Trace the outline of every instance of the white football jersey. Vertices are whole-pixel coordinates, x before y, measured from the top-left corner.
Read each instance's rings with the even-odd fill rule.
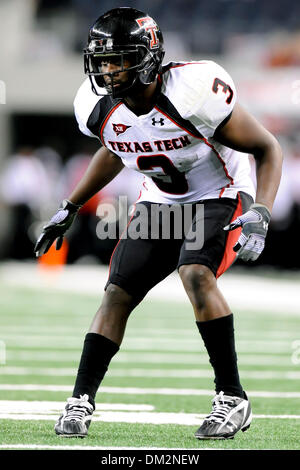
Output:
[[[169,204],[194,202],[211,198],[236,197],[238,191],[243,191],[255,198],[255,191],[250,175],[250,167],[248,155],[233,150],[217,142],[213,137],[216,128],[230,116],[236,101],[236,90],[232,79],[224,69],[213,61],[196,61],[164,64],[162,73],[159,77],[161,89],[154,107],[148,114],[136,116],[121,99],[114,99],[110,96],[97,96],[92,92],[89,79],[84,82],[78,91],[74,102],[75,114],[81,131],[88,136],[99,138],[106,147],[120,157],[125,166],[145,175],[138,201],[146,201]]]

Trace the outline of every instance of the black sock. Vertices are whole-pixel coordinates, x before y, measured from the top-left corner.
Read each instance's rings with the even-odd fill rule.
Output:
[[[223,391],[225,395],[238,396],[242,398],[247,398],[240,383],[237,362],[237,357],[235,349],[233,318],[233,314],[230,315],[218,318],[213,320],[201,322],[196,322],[198,328],[205,345],[212,365],[215,373],[215,377],[216,393]]]
[[[100,384],[107,370],[109,364],[112,358],[119,350],[119,346],[114,342],[108,338],[96,333],[87,333],[85,339],[84,344],[75,384],[72,396],[78,398],[82,395],[87,394],[89,397],[89,401],[95,408],[95,397]]]

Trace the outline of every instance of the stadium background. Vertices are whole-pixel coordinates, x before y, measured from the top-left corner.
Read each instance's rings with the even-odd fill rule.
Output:
[[[156,18],[164,32],[166,45],[166,60],[212,59],[222,64],[231,74],[236,84],[240,102],[259,119],[277,136],[282,146],[285,158],[283,177],[274,209],[266,249],[255,266],[272,266],[300,269],[300,251],[294,249],[300,228],[300,111],[300,79],[299,75],[300,53],[299,19],[300,7],[297,1],[280,1],[257,0],[171,1],[131,1],[56,0],[3,0],[1,4],[1,18],[6,18],[1,27],[0,40],[1,79],[6,85],[6,104],[0,107],[0,155],[1,175],[0,259],[32,259],[32,247],[41,226],[38,222],[47,220],[63,197],[67,195],[99,144],[96,139],[90,139],[80,134],[73,113],[72,105],[75,93],[84,78],[82,52],[86,40],[88,28],[99,13],[117,5],[133,5],[143,10],[148,10]],[[90,222],[80,223],[80,217],[70,236],[70,250],[68,262],[73,262],[85,255],[92,255],[105,264],[113,247],[99,242],[96,237],[94,210],[94,204],[82,216]],[[139,193],[139,175],[125,173],[99,196],[116,198],[119,194],[128,194],[130,201],[134,201]],[[13,157],[25,153],[21,160]],[[83,240],[79,249],[78,237]]]
[[[289,371],[297,378],[300,302],[297,294],[300,264],[299,236],[300,226],[300,5],[297,0],[175,0],[168,2],[161,0],[114,1],[110,0],[1,0],[0,5],[0,172],[0,210],[1,344],[6,345],[6,359],[1,367],[1,400],[7,400],[7,390],[13,390],[14,384],[73,384],[72,374],[50,376],[47,383],[44,373],[23,374],[25,365],[34,369],[33,352],[37,338],[49,338],[39,342],[40,355],[47,354],[47,348],[66,349],[62,354],[66,365],[76,368],[83,335],[99,302],[94,299],[102,293],[109,258],[116,241],[100,241],[95,234],[99,219],[96,209],[100,202],[116,203],[118,196],[127,194],[130,202],[134,202],[139,192],[139,176],[125,170],[82,211],[68,236],[68,244],[65,252],[67,265],[60,277],[44,276],[38,269],[32,250],[41,226],[55,211],[62,198],[66,197],[83,172],[99,143],[79,133],[73,113],[73,99],[78,88],[84,79],[82,51],[90,24],[101,14],[114,6],[131,6],[146,11],[156,19],[164,32],[166,53],[165,61],[212,59],[224,66],[234,79],[241,103],[260,120],[279,140],[285,157],[281,184],[274,208],[265,250],[257,262],[252,265],[237,262],[220,282],[235,307],[246,314],[237,322],[239,330],[238,347],[242,354],[241,365],[247,368],[256,353],[263,375],[263,364],[268,369],[277,362],[273,385],[249,382],[253,390],[269,389],[297,394],[296,381],[286,382],[283,375]],[[175,329],[187,328],[179,312],[184,302],[184,293],[172,277],[170,284],[162,284],[146,304],[147,323],[139,316],[124,347],[128,358],[140,348],[145,351],[148,347],[130,344],[131,336],[148,324],[153,341],[157,338],[156,326],[164,338],[168,339],[168,321],[172,318]],[[147,379],[119,378],[115,370],[106,384],[124,386],[159,383],[164,386],[195,387],[199,385],[191,376],[183,382],[167,384],[161,379]],[[27,395],[16,389],[9,397],[16,400],[65,400],[65,394],[58,389],[49,397],[42,389]],[[59,333],[68,335],[67,323],[72,322],[72,313],[78,320],[80,306],[85,310],[80,319],[74,323],[72,332],[76,337],[74,359],[68,362],[71,344],[60,342]],[[269,406],[256,397],[257,410],[293,414],[293,402],[283,406],[280,400]],[[182,351],[187,357],[196,338],[187,329],[183,331]],[[157,351],[168,350],[165,346],[149,348],[148,367],[153,367]],[[1,445],[19,443],[8,426]],[[194,404],[179,403],[174,412],[195,410]],[[204,378],[199,381],[202,388],[212,388],[209,381]],[[34,319],[38,310],[44,319],[39,319],[41,331]],[[36,437],[27,444],[49,443]],[[207,398],[203,397],[201,413],[207,411]],[[157,310],[151,323],[151,301]],[[158,406],[162,411],[171,407],[164,403]],[[293,445],[290,433],[285,445]],[[48,367],[58,367],[49,358]],[[121,356],[119,367],[125,362],[125,355]],[[249,349],[242,347],[247,338]],[[124,365],[130,377],[129,364]],[[166,439],[165,445],[175,446]]]

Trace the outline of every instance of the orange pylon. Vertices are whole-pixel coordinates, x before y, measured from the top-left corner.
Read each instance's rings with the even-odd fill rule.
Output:
[[[64,237],[63,243],[60,250],[56,250],[55,246],[56,242],[53,243],[47,253],[38,258],[38,264],[41,269],[46,270],[61,270],[66,263],[69,246],[68,241]]]

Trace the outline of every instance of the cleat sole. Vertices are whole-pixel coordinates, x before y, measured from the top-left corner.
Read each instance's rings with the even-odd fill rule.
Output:
[[[242,432],[243,432],[247,431],[250,427],[250,424],[246,426],[242,428],[241,427]]]
[[[225,440],[232,439],[230,440],[234,439],[234,436],[230,436],[226,437],[222,436],[216,436],[202,437],[194,436],[199,440]]]

